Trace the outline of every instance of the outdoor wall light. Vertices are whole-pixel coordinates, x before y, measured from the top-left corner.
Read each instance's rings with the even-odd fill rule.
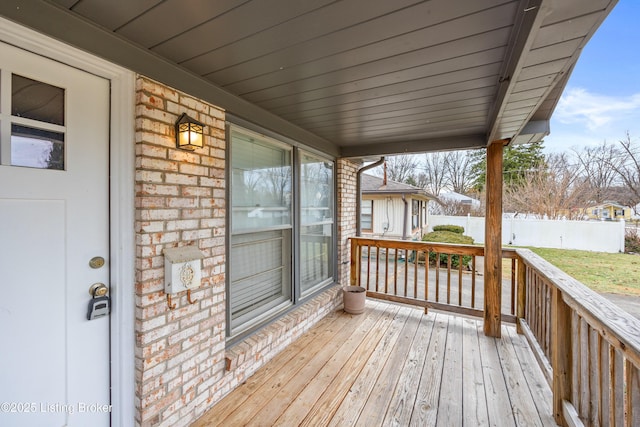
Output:
[[[188,116],[184,112],[176,123],[176,140],[177,148],[193,151],[197,148],[203,148],[203,132],[204,124]]]

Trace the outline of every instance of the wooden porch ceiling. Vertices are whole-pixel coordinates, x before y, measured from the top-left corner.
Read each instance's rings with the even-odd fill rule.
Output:
[[[484,337],[481,321],[437,313],[424,314],[421,309],[368,300],[366,312],[358,317],[340,311],[326,318],[263,367],[195,423],[194,427],[235,425],[274,426],[364,425],[368,426],[407,425],[434,426],[474,426],[489,425],[512,426],[555,426],[551,406],[551,392],[524,338],[515,333],[515,327],[504,326],[503,339]]]
[[[139,0],[3,0],[0,4],[0,15],[28,26],[223,107],[233,115],[335,155],[363,157],[384,154],[481,147],[493,140],[539,141],[548,131],[548,121],[582,48],[618,0],[313,0],[217,0]]]

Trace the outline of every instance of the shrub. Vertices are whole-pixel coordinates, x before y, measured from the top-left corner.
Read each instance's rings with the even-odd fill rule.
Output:
[[[640,254],[640,235],[637,231],[633,230],[628,230],[625,234],[625,253],[636,253]]]
[[[474,240],[469,236],[462,235],[461,233],[449,231],[434,231],[423,236],[422,241],[442,243],[465,244],[473,244]],[[458,268],[460,255],[451,255],[451,262],[452,268]],[[462,265],[468,268],[471,263],[472,257],[468,255],[464,255],[462,258]],[[446,265],[448,260],[449,254],[440,254],[439,258],[440,265]],[[429,258],[430,263],[436,263],[436,254],[430,251]]]
[[[433,227],[433,231],[435,232],[442,231],[446,231],[462,235],[464,232],[464,227],[461,226],[448,224],[449,225],[437,225]],[[451,243],[453,242],[448,242]]]

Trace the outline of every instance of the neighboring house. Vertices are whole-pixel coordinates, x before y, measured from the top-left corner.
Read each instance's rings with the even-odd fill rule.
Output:
[[[631,207],[621,205],[615,202],[610,201],[606,201],[601,204],[595,206],[589,207],[585,209],[585,214],[588,219],[599,220],[629,220],[633,217]]]
[[[124,1],[3,0],[0,4],[0,331],[0,401],[39,409],[38,413],[0,412],[0,426],[188,426],[313,325],[342,305],[341,287],[350,283],[350,238],[356,234],[357,170],[369,159],[393,154],[462,149],[487,150],[487,200],[499,200],[503,146],[540,141],[549,131],[549,120],[582,49],[616,3],[588,0],[538,1],[529,8],[520,0],[493,2],[434,0],[426,2],[281,0],[277,7],[266,1]],[[485,291],[500,293],[500,204],[488,204]],[[409,233],[424,224],[425,195],[411,194]],[[496,304],[485,304],[486,334],[499,337],[501,314]],[[189,125],[181,122],[184,113],[197,120]]]
[[[441,193],[438,197],[442,205],[446,205],[450,203],[459,205],[466,213],[470,213],[471,211],[479,209],[481,205],[480,201],[466,195],[451,191],[452,192],[447,192]]]
[[[389,180],[385,182],[383,178],[362,173],[361,180],[362,197],[361,208],[361,227],[363,236],[408,239],[420,239],[427,229],[428,223],[428,202],[435,198],[427,194],[424,190],[414,186]]]

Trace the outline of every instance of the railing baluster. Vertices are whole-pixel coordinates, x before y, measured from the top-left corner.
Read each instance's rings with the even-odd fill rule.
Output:
[[[511,262],[511,305],[510,312],[513,316],[515,313],[515,303],[516,293],[515,295],[516,289],[516,259],[512,257]]]
[[[594,403],[597,409],[598,417],[598,424],[603,426],[603,401],[604,389],[603,378],[601,374],[603,366],[602,359],[602,347],[603,343],[601,335],[598,335],[596,331],[594,343],[596,347],[596,351],[592,352],[597,359],[597,367],[594,373],[597,379],[596,383],[597,389],[597,402]]]
[[[387,247],[385,247],[385,293],[388,293],[388,289],[389,271],[389,253],[390,249],[387,245]]]
[[[358,277],[360,274],[360,266],[358,262],[358,242],[351,240],[350,243],[350,251],[351,255],[350,262],[350,286],[357,286]]]
[[[451,260],[452,256],[451,254],[447,254],[447,304],[450,304],[451,284]]]
[[[633,408],[632,404],[633,400],[632,398],[633,394],[632,389],[633,391],[632,380],[633,366],[631,362],[628,358],[624,358],[624,363],[623,373],[624,379],[624,387],[625,391],[624,396],[624,427],[632,427],[633,423]]]
[[[405,298],[407,296],[408,286],[408,251],[404,249],[404,294]]]
[[[375,287],[375,291],[378,292],[379,290],[379,275],[380,259],[380,255],[381,249],[380,251],[380,246],[376,246],[376,274]]]
[[[418,258],[419,254],[417,250],[413,252],[414,254],[414,285],[413,296],[414,298],[418,298],[418,264],[419,266]]]
[[[476,282],[476,257],[474,254],[472,257],[472,266],[471,287],[471,307],[475,309],[475,304]]]
[[[553,404],[554,416],[557,424],[562,425],[564,420],[563,409],[563,401],[571,399],[572,392],[571,390],[572,380],[572,361],[571,354],[572,344],[571,321],[571,310],[563,300],[561,291],[556,289],[553,295],[552,312],[552,322],[554,326],[553,335],[554,350],[552,358],[553,378]]]
[[[435,259],[436,273],[435,271],[436,279],[436,302],[439,302],[440,280],[440,275],[439,271],[440,267],[440,254],[437,252],[435,252]]]
[[[609,426],[615,427],[616,423],[616,410],[615,406],[616,398],[616,377],[615,372],[616,362],[616,354],[615,347],[609,345],[609,368],[608,372],[609,378]]]
[[[522,335],[523,331],[522,328],[521,319],[524,319],[526,315],[525,313],[526,303],[526,269],[524,264],[522,260],[518,259],[517,271],[518,275],[517,284],[517,315],[516,325],[517,333]]]
[[[424,251],[425,261],[425,300],[429,300],[429,285],[428,287],[429,279],[429,254],[428,250]]]
[[[367,270],[366,289],[369,290],[370,288],[370,281],[371,273],[370,275],[371,267],[371,245],[367,245]]]
[[[458,255],[459,266],[458,275],[458,305],[462,307],[462,275],[463,259],[462,255]]]
[[[396,295],[397,293],[398,273],[398,250],[399,249],[395,248],[394,253],[394,271],[393,290],[393,294]]]

